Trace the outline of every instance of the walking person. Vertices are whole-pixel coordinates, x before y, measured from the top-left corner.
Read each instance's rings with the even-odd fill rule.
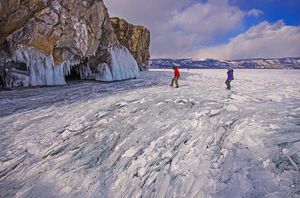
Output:
[[[174,86],[173,85],[175,81],[176,88],[179,88],[178,82],[179,76],[180,78],[180,73],[178,67],[175,67],[174,65],[173,69],[174,73],[174,77],[173,78],[170,86]]]
[[[232,68],[228,68],[227,74],[227,78],[225,82],[226,86],[227,85],[226,89],[229,90],[231,89],[231,85],[230,84],[233,79],[234,81],[233,73],[233,69]]]

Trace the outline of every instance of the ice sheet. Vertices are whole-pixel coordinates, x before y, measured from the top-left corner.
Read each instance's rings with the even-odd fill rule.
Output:
[[[75,83],[60,87],[51,87],[0,92],[0,191],[2,197],[39,197],[43,195],[49,197],[234,197],[298,197],[300,190],[299,157],[300,127],[300,70],[236,70],[231,92],[225,89],[226,70],[182,70],[178,90],[169,86],[172,76],[172,70],[155,70],[148,72],[142,72],[140,79],[104,84],[95,82]]]

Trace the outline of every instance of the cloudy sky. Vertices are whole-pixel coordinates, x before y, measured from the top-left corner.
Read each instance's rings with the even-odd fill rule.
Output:
[[[145,26],[151,31],[151,58],[189,58],[202,59],[206,58],[227,59],[257,58],[294,57],[300,57],[300,0],[104,0],[110,15],[121,17],[134,24],[140,24]]]

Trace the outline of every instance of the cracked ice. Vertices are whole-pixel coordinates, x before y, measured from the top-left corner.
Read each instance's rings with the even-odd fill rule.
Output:
[[[278,70],[236,70],[232,91],[225,90],[225,70],[197,70],[183,71],[179,89],[168,87],[172,74],[172,70],[155,70],[148,72],[142,72],[140,78],[128,81],[109,83],[90,82],[72,83],[65,86],[26,89],[0,92],[0,197],[232,197],[300,197],[300,71]]]

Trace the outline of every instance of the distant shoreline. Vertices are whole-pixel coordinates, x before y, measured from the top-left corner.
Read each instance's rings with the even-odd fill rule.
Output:
[[[299,70],[300,68],[237,68],[233,67],[233,69],[250,70]],[[208,67],[204,68],[196,67],[190,67],[192,68],[186,67],[179,67],[179,69],[195,69],[199,70],[204,69],[210,69],[214,70],[221,69],[227,69],[226,67],[222,68],[218,68],[212,67],[213,68]],[[172,69],[172,67],[151,67],[148,69]]]

